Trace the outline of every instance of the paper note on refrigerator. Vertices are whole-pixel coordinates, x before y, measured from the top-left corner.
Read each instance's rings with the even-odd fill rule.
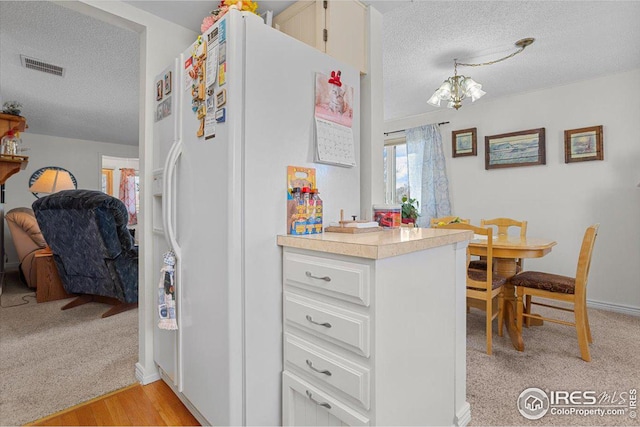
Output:
[[[318,162],[347,166],[356,166],[355,155],[355,146],[352,128],[348,127],[329,121],[321,119],[316,117],[316,156]]]

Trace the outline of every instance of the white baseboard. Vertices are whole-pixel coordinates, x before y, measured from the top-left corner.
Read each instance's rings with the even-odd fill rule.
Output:
[[[640,317],[640,308],[618,304],[591,300],[587,300],[587,307],[592,308],[598,309],[615,312]]]
[[[455,426],[462,426],[464,427],[468,425],[471,420],[471,416],[470,405],[467,401],[464,405],[456,414]]]
[[[160,379],[160,374],[156,368],[153,372],[146,372],[142,365],[139,363],[135,363],[135,375],[137,380],[143,385],[145,385],[156,381]]]

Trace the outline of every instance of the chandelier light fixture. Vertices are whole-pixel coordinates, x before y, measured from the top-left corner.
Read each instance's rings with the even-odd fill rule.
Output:
[[[462,105],[462,100],[469,97],[473,102],[486,94],[482,89],[482,85],[470,78],[463,75],[457,75],[457,67],[462,66],[475,67],[495,64],[510,58],[520,53],[528,46],[534,42],[535,38],[524,38],[514,44],[519,49],[509,55],[499,59],[482,63],[460,63],[454,58],[454,76],[450,77],[442,83],[442,85],[438,88],[427,102],[432,105],[439,107],[442,100],[447,102],[447,107],[458,110]]]

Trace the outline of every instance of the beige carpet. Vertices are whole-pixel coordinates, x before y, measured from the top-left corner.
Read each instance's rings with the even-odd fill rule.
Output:
[[[594,342],[590,346],[592,361],[588,363],[581,360],[575,330],[570,327],[548,322],[539,327],[524,328],[523,333],[525,352],[515,351],[505,331],[505,337],[497,337],[497,322],[494,320],[493,356],[487,355],[484,327],[484,313],[474,309],[468,316],[467,329],[467,388],[468,400],[471,406],[472,425],[478,426],[483,425],[595,425],[602,426],[625,425],[640,426],[640,420],[629,416],[628,394],[631,388],[640,392],[640,318],[601,310],[589,309],[589,318]],[[594,391],[599,395],[605,391],[619,401],[622,396],[627,402],[619,407],[628,408],[624,415],[602,417],[594,415],[583,416],[573,415],[553,415],[549,412],[538,420],[528,420],[521,415],[516,407],[518,397],[522,391],[534,386],[545,391]],[[570,320],[572,314],[535,306],[533,311],[548,316]]]
[[[0,403],[0,425],[20,425],[131,384],[135,382],[135,366],[138,350],[138,310],[131,310],[102,320],[101,314],[109,308],[106,304],[91,303],[64,311],[59,309],[70,300],[62,300],[36,304],[34,298],[22,297],[34,293],[19,282],[17,273],[8,273],[0,302]],[[22,303],[25,299],[29,304],[12,307],[8,306]]]

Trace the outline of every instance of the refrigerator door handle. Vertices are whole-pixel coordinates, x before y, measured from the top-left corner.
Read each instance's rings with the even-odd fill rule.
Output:
[[[168,242],[169,246],[174,252],[177,258],[180,258],[180,247],[177,241],[173,225],[174,223],[173,212],[175,195],[173,193],[175,171],[178,159],[182,153],[182,144],[181,140],[177,140],[172,146],[167,157],[165,164],[163,186],[164,184],[163,211],[163,223],[165,230],[165,236]]]

